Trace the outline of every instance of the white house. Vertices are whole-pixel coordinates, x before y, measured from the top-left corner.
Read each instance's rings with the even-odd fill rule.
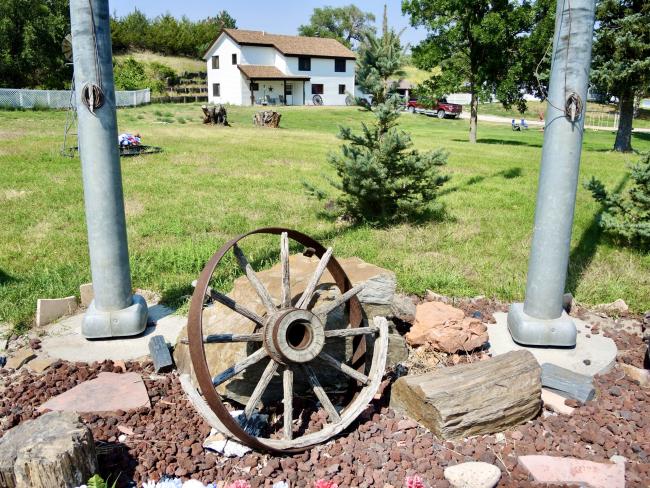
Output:
[[[355,54],[335,39],[270,34],[265,32],[225,28],[204,56],[207,66],[208,99],[210,103],[245,105],[262,104],[311,105],[322,101],[322,105],[345,105],[347,95],[354,94],[355,80]]]

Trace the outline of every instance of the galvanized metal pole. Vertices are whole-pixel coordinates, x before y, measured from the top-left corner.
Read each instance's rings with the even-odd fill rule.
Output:
[[[595,0],[558,0],[557,6],[552,64],[546,116],[546,123],[532,245],[529,262],[525,303],[512,304],[508,318],[508,324],[511,335],[516,342],[529,345],[562,346],[574,346],[576,342],[576,329],[573,322],[563,309],[563,297],[566,280],[580,161],[594,25]]]
[[[143,298],[132,294],[118,141],[109,16],[108,0],[71,0],[70,4],[76,102],[77,106],[79,150],[82,167],[85,207],[94,298],[83,319],[82,332],[86,338],[95,338],[136,335],[145,329],[147,317],[147,306]]]

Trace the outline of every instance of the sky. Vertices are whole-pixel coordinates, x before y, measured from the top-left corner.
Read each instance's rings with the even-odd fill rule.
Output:
[[[341,6],[353,3],[363,11],[375,13],[378,28],[380,28],[383,12],[383,4],[387,3],[389,25],[397,30],[407,27],[402,36],[403,44],[415,45],[427,35],[422,28],[416,29],[409,26],[409,18],[401,14],[401,0],[388,0],[384,2],[376,0],[323,0],[319,1],[301,0],[283,0],[276,2],[269,0],[242,0],[236,1],[198,0],[110,0],[109,4],[112,13],[123,16],[137,8],[150,18],[162,14],[169,13],[177,17],[185,16],[194,20],[216,15],[220,10],[226,10],[236,19],[238,28],[254,30],[264,30],[270,33],[296,35],[298,26],[308,22],[314,8],[327,5],[334,6]]]

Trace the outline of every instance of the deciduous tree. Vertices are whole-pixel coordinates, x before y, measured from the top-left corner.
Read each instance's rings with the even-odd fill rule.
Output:
[[[350,48],[355,47],[362,39],[365,33],[370,32],[374,32],[375,28],[372,24],[375,20],[375,16],[369,12],[364,12],[351,3],[350,5],[341,7],[334,7],[328,6],[314,9],[309,23],[299,26],[298,31],[300,35],[307,36],[333,38],[338,40]]]

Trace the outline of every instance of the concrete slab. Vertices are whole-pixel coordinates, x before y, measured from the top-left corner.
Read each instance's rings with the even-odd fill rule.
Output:
[[[168,343],[175,344],[181,330],[187,322],[187,317],[179,315],[174,315],[172,309],[159,304],[149,306],[149,322],[144,332],[138,336],[122,338],[88,340],[82,336],[81,329],[83,314],[78,314],[60,321],[45,328],[41,343],[42,349],[47,355],[61,360],[88,362],[110,360],[134,360],[149,356],[148,341],[153,334],[162,335]]]
[[[613,340],[605,337],[601,334],[597,335],[590,334],[590,325],[579,319],[572,317],[578,331],[576,344],[575,348],[526,347],[518,344],[513,341],[507,326],[507,314],[502,312],[493,313],[496,323],[488,326],[490,351],[494,357],[515,350],[525,349],[531,352],[540,365],[544,363],[550,363],[584,375],[591,376],[604,373],[612,369],[616,360],[617,349]]]
[[[80,413],[97,412],[112,412],[120,410],[127,411],[143,407],[150,408],[150,402],[146,387],[140,375],[136,373],[126,373],[122,374],[102,372],[95,379],[81,383],[70,390],[54,397],[38,407],[39,411],[49,410],[58,411],[72,411]]]

